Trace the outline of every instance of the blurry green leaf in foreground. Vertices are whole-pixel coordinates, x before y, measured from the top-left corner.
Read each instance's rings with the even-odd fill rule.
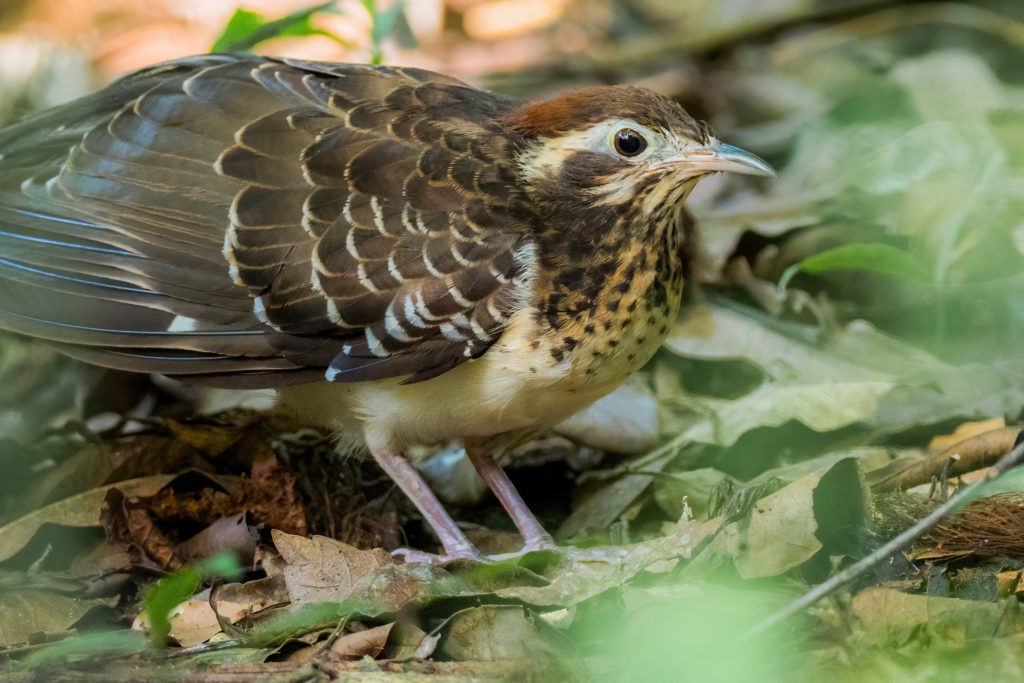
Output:
[[[172,610],[195,593],[204,579],[212,577],[236,578],[240,573],[240,569],[235,559],[229,555],[218,555],[194,567],[189,567],[161,579],[151,586],[146,595],[144,610],[148,618],[151,641],[158,646],[163,646],[171,628],[169,617]]]
[[[302,37],[318,35],[327,37],[345,45],[344,41],[332,33],[314,26],[312,20],[318,13],[327,12],[337,13],[336,3],[331,1],[298,10],[276,20],[267,20],[260,13],[242,8],[236,10],[211,48],[211,52],[249,52],[261,42],[281,37]]]
[[[714,681],[718,683],[736,683],[748,681],[788,681],[811,680],[806,675],[807,658],[803,634],[796,629],[780,628],[754,638],[745,638],[744,633],[786,601],[790,596],[731,589],[711,584],[681,584],[646,588],[629,587],[623,590],[624,619],[619,615],[587,626],[588,630],[606,633],[608,644],[603,653],[609,656],[609,667],[615,671],[614,681]]]
[[[799,271],[815,273],[838,269],[855,269],[871,271],[917,281],[927,281],[931,278],[929,266],[910,253],[883,243],[854,243],[826,250],[809,257],[787,269],[779,281],[779,288],[784,289],[792,277]]]

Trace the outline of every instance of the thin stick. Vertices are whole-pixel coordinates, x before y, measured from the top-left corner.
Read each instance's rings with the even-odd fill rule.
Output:
[[[769,616],[746,633],[746,637],[756,636],[780,624],[788,618],[812,605],[820,599],[830,594],[914,541],[929,530],[980,486],[1000,476],[1024,461],[1024,442],[1005,454],[994,466],[995,474],[982,480],[973,483],[959,490],[944,503],[914,525],[862,559],[839,572],[826,581],[816,586],[780,610]]]

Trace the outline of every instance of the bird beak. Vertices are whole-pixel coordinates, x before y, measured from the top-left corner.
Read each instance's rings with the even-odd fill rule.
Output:
[[[721,171],[752,175],[775,177],[776,173],[772,167],[762,159],[751,153],[742,149],[722,142],[713,138],[707,146],[687,152],[683,157],[683,161],[688,168],[698,173]]]

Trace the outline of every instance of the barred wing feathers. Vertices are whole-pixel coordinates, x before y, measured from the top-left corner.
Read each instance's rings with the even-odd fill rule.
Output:
[[[326,377],[336,381],[362,381],[386,377],[429,378],[482,353],[500,335],[524,286],[523,266],[514,256],[530,235],[532,218],[520,196],[503,138],[491,124],[516,104],[424,70],[213,55],[168,63],[134,73],[96,94],[0,131],[0,327],[50,340],[69,354],[113,367],[166,373],[226,386],[271,386]]]

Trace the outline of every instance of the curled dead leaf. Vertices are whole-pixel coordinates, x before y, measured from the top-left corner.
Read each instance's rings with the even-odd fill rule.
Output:
[[[392,563],[391,555],[382,549],[362,550],[323,536],[304,537],[291,534],[276,529],[272,531],[272,540],[286,563],[283,573],[292,603],[341,602],[352,595],[357,582],[375,570]]]
[[[43,524],[56,524],[73,527],[100,526],[103,505],[111,486],[102,486],[53,503],[17,519],[0,528],[0,562],[5,561],[13,556],[29,542]],[[174,479],[174,475],[155,475],[118,483],[118,487],[121,492],[130,496],[143,496],[152,495]]]

